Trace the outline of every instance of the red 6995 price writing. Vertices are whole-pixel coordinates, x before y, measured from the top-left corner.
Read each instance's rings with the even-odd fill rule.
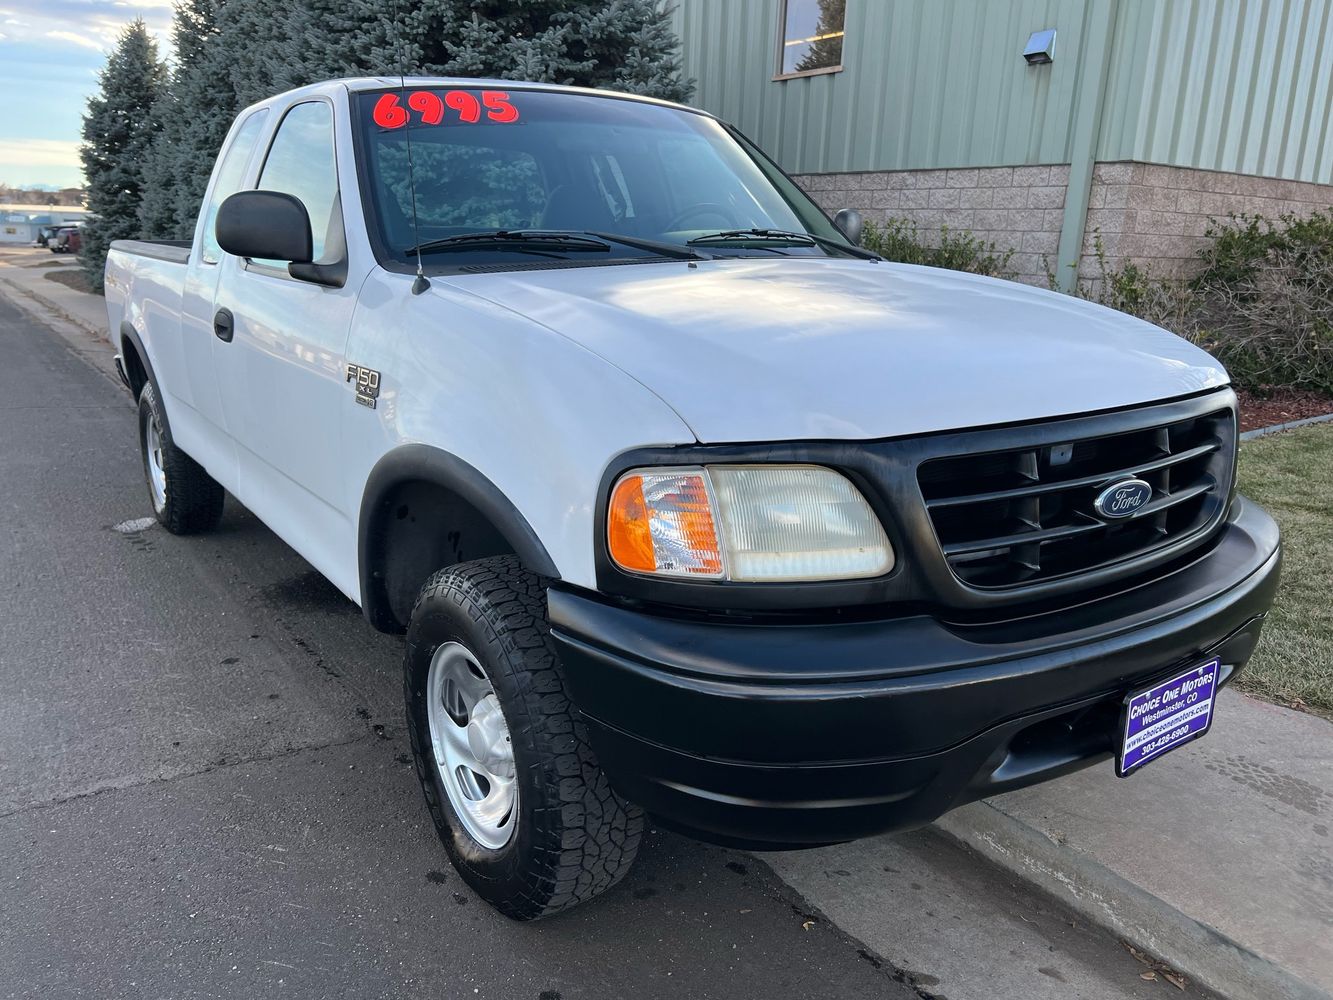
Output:
[[[402,107],[400,93],[385,93],[375,104],[372,117],[375,124],[384,129],[400,129],[409,123],[409,109],[418,114],[420,123],[426,125],[439,125],[444,121],[447,111],[452,112],[449,118],[464,123],[477,123],[484,112],[489,120],[498,123],[506,123],[518,121],[519,112],[509,101],[509,93],[499,91],[482,91],[480,100],[471,92],[463,90],[449,90],[441,95],[433,91],[412,91],[406,98],[407,108]]]

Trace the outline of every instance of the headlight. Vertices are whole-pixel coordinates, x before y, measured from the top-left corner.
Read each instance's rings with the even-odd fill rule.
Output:
[[[860,492],[843,475],[819,466],[791,465],[718,466],[637,469],[623,475],[612,489],[608,519],[608,545],[612,561],[628,572],[694,579],[724,579],[741,582],[801,582],[871,578],[887,574],[894,566],[894,553],[881,524]]]

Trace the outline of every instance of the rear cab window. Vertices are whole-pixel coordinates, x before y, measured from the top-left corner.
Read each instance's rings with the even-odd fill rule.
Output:
[[[204,215],[204,223],[201,236],[201,258],[205,263],[216,264],[221,259],[222,251],[217,242],[215,228],[218,208],[226,198],[240,190],[247,167],[268,114],[268,108],[262,108],[248,115],[237,130],[235,135],[218,167],[217,174]]]

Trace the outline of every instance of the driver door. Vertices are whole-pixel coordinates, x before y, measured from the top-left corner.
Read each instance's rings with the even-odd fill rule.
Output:
[[[227,428],[237,445],[239,472],[238,498],[335,583],[346,589],[337,572],[336,553],[348,544],[351,517],[340,474],[341,411],[355,402],[345,383],[345,347],[360,282],[349,277],[340,288],[291,278],[285,262],[242,259],[228,255],[220,274],[214,304],[215,325],[222,331],[213,343],[214,366]],[[255,188],[288,193],[300,199],[310,215],[316,263],[346,263],[347,252],[340,206],[333,105],[325,99],[312,99],[292,105],[281,118],[265,153]]]

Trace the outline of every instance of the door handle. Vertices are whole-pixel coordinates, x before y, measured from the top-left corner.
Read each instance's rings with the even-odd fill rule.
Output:
[[[224,342],[231,342],[234,335],[234,317],[230,310],[222,308],[216,312],[213,323],[213,329],[216,336]]]

